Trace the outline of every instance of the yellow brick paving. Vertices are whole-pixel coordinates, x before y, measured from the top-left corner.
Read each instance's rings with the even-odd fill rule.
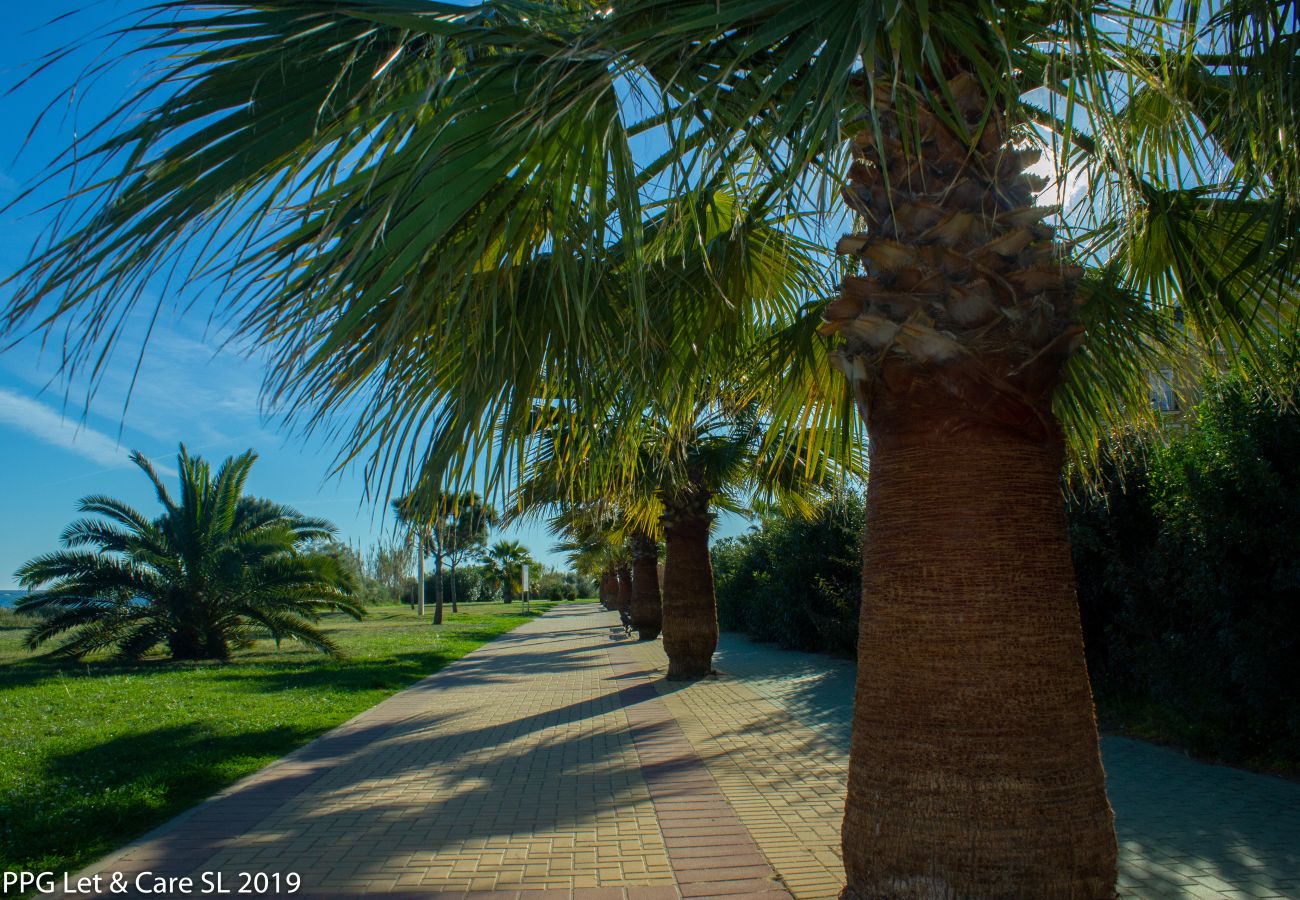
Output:
[[[211,868],[241,870],[263,861],[261,847],[273,846],[272,860],[286,856],[285,835],[329,866],[313,873],[317,890],[357,889],[371,891],[435,887],[441,890],[563,889],[673,883],[672,872],[620,702],[610,688],[610,673],[604,647],[573,619],[587,617],[570,608],[527,624],[483,648],[465,665],[430,683],[429,689],[401,695],[415,711],[393,710],[405,719],[392,732],[373,742],[361,758],[326,776],[212,861]]]
[[[660,694],[698,754],[702,757],[726,798],[788,889],[797,898],[835,898],[844,882],[839,846],[847,770],[847,753],[820,734],[791,717],[784,708],[758,694],[742,682],[725,676],[684,685],[658,680]],[[661,643],[640,643],[629,648],[642,667],[658,671],[667,669]]]
[[[1105,736],[1101,742],[1109,795],[1115,811],[1119,847],[1118,895],[1125,900],[1297,900],[1300,896],[1300,783],[1196,761],[1175,750],[1117,736]],[[724,677],[694,685],[673,706],[695,718],[692,731],[711,767],[720,773],[750,747],[747,765],[754,766],[754,776],[726,778],[730,801],[751,823],[759,820],[765,801],[787,806],[784,816],[806,815],[825,794],[828,766],[846,771],[855,672],[852,662],[778,649],[724,633],[715,662]],[[835,855],[841,811],[837,806],[820,829],[804,819],[799,827],[808,848]],[[789,725],[791,716],[818,735],[810,741],[807,731]],[[646,660],[661,663],[650,648],[637,648]],[[742,796],[755,790],[770,793],[749,803]],[[773,846],[772,838],[756,832],[760,846]],[[793,887],[792,876],[777,863],[776,871]],[[765,760],[762,747],[770,747],[772,757]]]

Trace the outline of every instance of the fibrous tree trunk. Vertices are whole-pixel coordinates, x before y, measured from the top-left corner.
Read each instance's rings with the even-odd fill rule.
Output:
[[[605,608],[612,611],[617,609],[618,587],[617,573],[613,567],[603,572],[601,578],[601,600]]]
[[[616,609],[631,611],[632,597],[632,576],[630,567],[625,563],[619,566],[616,571],[617,586]]]
[[[674,680],[698,679],[712,673],[712,658],[717,646],[719,634],[713,576],[709,551],[709,531],[713,516],[708,510],[711,497],[706,490],[695,490],[664,498],[665,569],[662,597],[663,621],[663,642],[669,665],[667,677]]]
[[[641,640],[653,640],[660,634],[662,620],[662,607],[658,573],[658,545],[654,538],[642,532],[635,532],[629,540],[629,547],[632,559],[632,590],[631,613],[632,624]]]
[[[1079,276],[1032,197],[1042,183],[1023,171],[1036,157],[1007,146],[1003,122],[995,109],[974,151],[922,107],[915,117],[921,142],[907,143],[892,112],[876,115],[880,136],[870,129],[853,138],[856,156],[845,199],[865,220],[867,231],[843,238],[838,250],[861,257],[865,274],[845,279],[841,297],[828,306],[826,330],[846,338],[833,360],[850,378],[871,438],[858,675],[843,842],[848,898],[1109,898],[1115,894],[1116,842],[1104,785],[1060,490],[1062,439],[1050,404],[1080,331],[1072,321]],[[955,69],[947,87],[974,130],[986,103],[972,76]]]

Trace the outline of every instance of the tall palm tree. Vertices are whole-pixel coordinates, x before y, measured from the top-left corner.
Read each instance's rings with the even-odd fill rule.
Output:
[[[867,561],[844,847],[848,896],[1108,897],[1114,890],[1115,846],[1083,656],[1058,481],[1065,439],[1086,454],[1100,428],[1141,409],[1148,374],[1182,333],[1168,327],[1175,304],[1187,313],[1186,341],[1238,368],[1256,369],[1270,332],[1294,324],[1300,169],[1295,156],[1297,63],[1293,6],[1266,0],[1148,4],[1118,0],[861,0],[636,0],[546,5],[507,0],[469,7],[390,0],[164,0],[143,45],[173,62],[68,162],[89,174],[93,214],[69,223],[24,272],[8,328],[85,316],[68,358],[90,360],[148,278],[191,248],[249,290],[232,292],[243,329],[274,347],[273,392],[307,416],[365,392],[346,452],[374,451],[375,471],[457,472],[491,448],[486,435],[523,429],[538,396],[582,397],[575,414],[600,418],[607,387],[584,377],[591,360],[627,366],[625,384],[652,401],[662,382],[642,360],[664,348],[684,372],[695,360],[693,338],[734,326],[740,307],[727,302],[677,309],[683,329],[655,333],[655,294],[634,286],[620,305],[598,290],[614,233],[634,260],[660,251],[642,232],[645,189],[756,178],[776,201],[802,202],[836,224],[846,203],[856,224],[837,246],[848,270],[839,297],[824,307],[829,342],[871,433]],[[1060,216],[1036,204],[1033,144],[1057,173],[1086,186],[1086,201]],[[636,136],[667,151],[645,164],[632,150]]]
[[[313,548],[334,535],[334,527],[323,520],[305,517],[293,509],[242,493],[256,455],[251,451],[227,459],[216,472],[182,445],[178,457],[180,496],[175,500],[148,459],[138,452],[130,457],[152,483],[164,512],[152,519],[121,501],[99,494],[82,499],[79,511],[97,516],[74,521],[62,534],[63,549],[34,558],[18,569],[19,582],[32,591],[17,604],[17,609],[41,616],[25,638],[31,649],[62,635],[67,637],[53,652],[73,658],[112,648],[120,657],[139,658],[163,644],[176,660],[227,659],[232,649],[249,643],[263,627],[278,641],[291,637],[331,655],[339,655],[338,645],[313,625],[324,611],[341,611],[360,619],[364,611],[352,598],[352,578],[336,556]]]

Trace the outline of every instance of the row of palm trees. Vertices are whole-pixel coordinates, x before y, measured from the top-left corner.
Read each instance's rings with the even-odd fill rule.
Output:
[[[397,523],[405,529],[414,548],[417,563],[416,608],[418,616],[425,615],[425,561],[431,554],[434,559],[434,625],[442,625],[444,613],[444,588],[443,567],[446,562],[449,577],[446,582],[452,613],[459,612],[456,576],[458,568],[467,561],[477,560],[484,566],[488,578],[501,589],[505,602],[510,603],[521,588],[522,568],[534,563],[526,547],[518,541],[502,539],[487,547],[488,531],[501,521],[497,510],[472,491],[453,493],[417,489],[393,501],[392,507]]]
[[[556,423],[538,437],[512,504],[522,511],[559,510],[551,518],[551,528],[565,535],[576,567],[598,577],[606,601],[615,592],[642,639],[654,639],[662,631],[670,679],[697,679],[710,673],[718,639],[718,622],[709,549],[710,531],[718,511],[741,512],[755,502],[776,503],[791,511],[810,513],[844,477],[863,474],[852,447],[832,443],[829,450],[808,461],[774,425],[761,397],[711,380],[697,393],[690,420],[679,422],[645,413],[647,427],[635,445],[624,440],[615,423],[593,435],[571,429],[568,422]],[[603,481],[589,479],[592,470],[608,471],[618,468]],[[664,545],[663,584],[659,584],[658,551]]]
[[[784,465],[815,482],[851,471],[860,428],[870,433],[864,587],[852,748],[843,840],[847,897],[1112,897],[1117,853],[1082,650],[1059,480],[1066,455],[1086,460],[1106,430],[1144,415],[1149,372],[1198,353],[1265,379],[1267,345],[1296,324],[1300,172],[1294,151],[1299,73],[1294,5],[1254,0],[1166,4],[1108,0],[857,0],[608,0],[547,5],[499,0],[469,7],[390,0],[162,0],[136,32],[138,52],[159,61],[152,80],[67,159],[89,175],[53,238],[20,274],[4,330],[78,322],[66,358],[93,362],[153,275],[178,262],[221,273],[220,309],[273,359],[267,389],[291,418],[313,425],[340,407],[356,413],[342,433],[344,458],[365,456],[386,485],[478,483],[513,496],[520,511],[545,503],[666,545],[663,633],[690,622],[675,673],[696,674],[709,642],[701,617],[709,515],[727,480],[705,464],[717,448],[696,426],[716,402],[752,448],[743,480],[766,485]],[[1063,211],[1040,205],[1043,164],[1064,185],[1083,185],[1083,200]],[[831,266],[816,264],[816,241],[844,224]]]

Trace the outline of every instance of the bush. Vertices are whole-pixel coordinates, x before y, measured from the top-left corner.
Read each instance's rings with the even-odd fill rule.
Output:
[[[1148,704],[1176,725],[1192,750],[1237,760],[1300,760],[1300,481],[1300,414],[1237,379],[1212,383],[1198,409],[1196,427],[1163,447],[1130,439],[1116,446],[1105,462],[1096,493],[1075,485],[1070,493],[1069,513],[1088,660],[1096,691],[1104,699]]]
[[[758,640],[774,641],[789,649],[822,651],[842,656],[853,656],[856,647],[858,614],[861,592],[861,551],[865,514],[863,497],[854,491],[843,491],[808,521],[779,515],[763,516],[760,527],[742,536],[718,541],[712,552],[721,628],[743,632]]]
[[[532,590],[533,597],[556,601],[570,601],[582,596],[581,588],[586,586],[582,577],[572,573],[546,568],[541,571]]]
[[[557,602],[564,601],[570,601],[578,599],[578,592],[572,583],[565,582],[553,584],[549,587],[545,595],[546,599]]]
[[[481,569],[476,566],[458,566],[455,576],[457,604],[495,601],[499,596],[499,590],[486,579]],[[403,587],[399,597],[402,604],[413,605],[416,601],[416,579],[412,578]],[[425,586],[425,598],[427,606],[433,604],[435,600],[436,575],[426,569]],[[452,576],[448,568],[444,568],[443,577],[443,602],[449,606],[451,602]]]

